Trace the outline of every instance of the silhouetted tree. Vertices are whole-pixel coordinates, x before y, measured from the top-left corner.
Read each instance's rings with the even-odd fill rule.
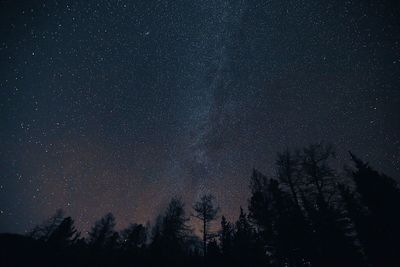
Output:
[[[88,234],[88,238],[89,244],[95,248],[107,248],[109,249],[115,247],[118,239],[118,233],[114,229],[116,224],[115,219],[112,213],[108,213],[95,223],[91,230]]]
[[[203,251],[205,257],[207,254],[207,242],[210,237],[209,228],[211,221],[215,220],[218,212],[219,208],[214,206],[213,201],[214,197],[210,194],[206,195],[203,195],[200,199],[200,200],[195,203],[193,207],[195,213],[193,216],[197,218],[202,222],[203,244]]]
[[[137,249],[142,247],[146,244],[147,236],[147,231],[145,227],[141,224],[131,224],[130,226],[121,233],[122,239],[122,244],[123,248],[128,249]]]
[[[220,244],[222,252],[222,253],[225,257],[232,256],[233,243],[234,233],[234,228],[230,222],[228,222],[224,216],[222,216],[221,223],[220,240]]]
[[[188,239],[190,229],[187,223],[189,219],[186,216],[183,202],[177,198],[173,198],[170,202],[164,215],[158,217],[152,231],[153,235],[152,242],[150,247],[153,252],[160,257],[173,262],[169,264],[174,264],[181,259],[178,257],[183,257],[185,252],[185,244]]]
[[[240,214],[238,219],[235,224],[235,229],[233,249],[233,260],[235,263],[235,265],[242,266],[256,266],[265,264],[265,260],[262,256],[266,254],[262,246],[257,237],[255,230],[252,226],[248,219],[247,214],[240,207]]]
[[[272,225],[273,232],[270,243],[274,254],[273,258],[279,266],[306,266],[310,259],[311,250],[309,251],[308,241],[308,236],[311,232],[302,211],[298,205],[289,194],[282,190],[278,181],[273,179],[271,179],[268,186],[268,192],[271,197],[271,210],[273,226]]]
[[[45,241],[49,240],[48,239],[55,229],[59,228],[58,227],[64,219],[64,213],[62,209],[58,209],[54,215],[42,223],[42,224],[38,225],[31,230],[27,235],[35,239],[39,239]]]
[[[251,181],[251,191],[252,193],[249,204],[250,217],[257,227],[258,231],[258,235],[262,240],[265,251],[270,257],[271,261],[280,266],[302,266],[309,261],[310,256],[309,235],[311,231],[300,207],[295,201],[292,196],[282,190],[278,181],[273,179],[269,179],[258,171],[254,170]]]
[[[287,186],[292,196],[294,202],[299,206],[299,199],[298,195],[299,185],[299,159],[298,155],[293,155],[288,148],[282,153],[278,153],[276,163],[278,178],[281,183]]]
[[[302,178],[306,185],[308,190],[306,192],[308,196],[315,195],[316,205],[323,204],[322,202],[329,201],[333,193],[334,189],[333,187],[335,182],[336,174],[334,170],[330,165],[332,160],[335,156],[335,152],[333,146],[329,145],[325,145],[321,143],[322,144],[313,144],[308,146],[304,148],[300,156],[301,172]]]
[[[351,222],[351,226],[350,230],[357,240],[356,243],[359,244],[359,249],[363,256],[365,261],[366,256],[367,258],[366,260],[370,261],[370,254],[375,252],[370,250],[375,250],[375,246],[377,246],[371,238],[371,226],[368,216],[367,208],[363,206],[356,192],[349,187],[351,186],[344,184],[340,183],[338,186],[338,190],[342,200],[344,212]]]
[[[353,154],[350,153],[356,169],[351,174],[355,184],[357,192],[359,193],[361,202],[367,209],[367,214],[364,219],[369,229],[368,233],[364,233],[361,226],[359,226],[360,239],[364,241],[365,250],[369,259],[374,266],[399,266],[398,245],[400,238],[400,191],[395,180],[387,176],[376,171]]]
[[[250,247],[252,246],[247,246],[252,243],[253,239],[254,230],[249,221],[248,222],[247,214],[244,212],[242,207],[240,207],[240,214],[237,222],[236,223],[235,241],[237,246],[240,247]]]
[[[217,242],[214,238],[211,238],[207,244],[207,260],[209,264],[209,265],[217,263],[219,260],[221,255],[221,251],[219,246]]]
[[[187,236],[189,229],[187,222],[190,220],[186,216],[184,207],[184,203],[180,199],[174,198],[170,202],[164,217],[163,221],[162,230],[162,234],[167,240],[172,242],[169,244],[174,244],[178,245],[182,244],[182,243]]]
[[[313,228],[313,234],[312,239],[314,243],[315,251],[313,259],[314,264],[318,265],[322,264],[326,266],[356,266],[361,263],[356,261],[360,256],[354,243],[355,241],[351,234],[351,227],[340,209],[336,204],[334,200],[338,197],[337,186],[338,176],[335,170],[331,166],[332,161],[335,157],[335,152],[332,146],[321,144],[313,144],[303,149],[301,156],[301,166],[300,170],[302,179],[305,183],[302,194],[303,205]]]
[[[79,238],[79,234],[75,228],[74,223],[71,217],[66,217],[60,224],[50,235],[47,241],[50,244],[54,246],[61,247],[65,247],[70,245],[74,242]]]
[[[314,254],[313,252],[312,263],[316,266],[363,266],[362,257],[355,243],[356,239],[354,238],[351,225],[342,211],[336,206],[320,198],[319,198],[314,202],[304,197],[303,202],[312,226],[312,235],[309,237],[312,243]]]
[[[253,169],[252,175],[250,181],[250,185],[251,195],[248,208],[249,212],[249,216],[252,222],[256,225],[258,238],[262,240],[262,245],[263,253],[270,256],[272,253],[273,244],[272,243],[274,232],[273,214],[272,207],[271,194],[268,193],[268,189],[269,179],[259,171]]]
[[[333,267],[387,267],[399,267],[398,246],[400,238],[400,190],[395,180],[377,171],[351,153],[355,168],[347,169],[347,178],[339,170],[332,167],[335,154],[331,145],[313,144],[296,153],[287,150],[277,155],[275,176],[268,177],[257,170],[253,170],[250,182],[251,195],[248,204],[248,216],[241,207],[238,220],[233,225],[222,215],[221,230],[213,237],[210,224],[216,217],[218,210],[214,205],[212,195],[204,195],[193,206],[194,216],[202,221],[202,240],[191,232],[183,203],[179,198],[172,199],[164,213],[158,216],[152,228],[151,241],[147,243],[147,233],[150,226],[131,224],[119,234],[115,229],[115,218],[110,212],[94,224],[87,239],[80,238],[71,217],[65,217],[61,210],[26,235],[0,234],[0,266],[11,266],[203,266],[207,255],[207,266]]]

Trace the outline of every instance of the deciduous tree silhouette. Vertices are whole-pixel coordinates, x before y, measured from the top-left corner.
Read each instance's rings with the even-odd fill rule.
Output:
[[[314,194],[317,200],[317,206],[319,201],[329,201],[333,193],[333,186],[336,175],[334,169],[330,166],[331,160],[335,157],[335,153],[334,149],[332,145],[326,145],[322,143],[317,144],[312,144],[307,147],[305,147],[300,155],[301,173],[305,182],[307,186],[308,191],[306,192],[308,196],[312,196]]]
[[[278,181],[274,179],[269,179],[254,169],[252,177],[251,188],[252,194],[249,205],[250,217],[257,227],[258,235],[262,240],[265,251],[270,257],[271,261],[279,266],[303,266],[302,264],[310,261],[309,241],[308,236],[311,231],[300,207],[293,199],[293,195],[283,191]]]
[[[298,194],[300,178],[299,175],[299,156],[293,154],[288,148],[282,153],[278,153],[276,163],[278,178],[282,184],[287,185],[294,201],[298,207],[299,205],[299,199]]]
[[[308,219],[310,220],[313,232],[312,239],[314,243],[315,251],[313,259],[314,264],[318,265],[333,266],[358,266],[362,264],[360,256],[354,242],[354,238],[351,234],[351,226],[336,203],[331,200],[338,197],[337,186],[337,174],[331,166],[331,163],[335,156],[335,152],[332,146],[321,144],[313,144],[303,149],[301,156],[301,174],[306,182],[305,195],[303,195],[303,202]]]

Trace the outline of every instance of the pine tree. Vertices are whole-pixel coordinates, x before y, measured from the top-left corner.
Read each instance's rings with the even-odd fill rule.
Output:
[[[74,222],[71,217],[66,217],[60,224],[50,235],[47,241],[50,244],[54,246],[61,247],[65,247],[70,245],[74,242],[79,238],[79,233],[77,233],[77,231],[74,226]]]
[[[112,213],[108,213],[95,223],[88,235],[89,235],[89,244],[95,248],[110,248],[115,247],[118,238],[118,234],[114,229],[116,224],[115,219]]]
[[[255,230],[251,224],[249,220],[247,215],[240,206],[240,214],[238,219],[235,224],[235,230],[233,248],[233,259],[235,263],[239,266],[256,266],[265,264],[263,256],[265,254],[257,239]]]
[[[189,220],[186,216],[183,202],[178,198],[173,198],[170,202],[163,216],[158,216],[152,231],[153,233],[152,242],[150,247],[153,252],[161,258],[171,261],[171,264],[181,260],[185,253],[187,248],[185,246],[191,230],[187,224]]]
[[[222,253],[225,257],[232,256],[233,242],[233,238],[234,230],[232,224],[226,220],[227,219],[223,216],[222,215],[221,222],[220,241],[220,242]]]

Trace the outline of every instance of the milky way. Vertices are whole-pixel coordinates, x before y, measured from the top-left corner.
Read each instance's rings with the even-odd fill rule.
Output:
[[[1,1],[0,86],[1,129],[0,134],[0,231],[25,232],[61,208],[75,219],[78,229],[86,230],[101,216],[110,211],[115,214],[120,228],[130,223],[150,221],[163,210],[170,197],[181,196],[188,208],[201,193],[210,192],[214,194],[223,214],[232,219],[236,218],[240,206],[247,206],[249,176],[253,167],[272,175],[275,155],[287,147],[299,147],[318,141],[333,143],[337,148],[337,167],[348,162],[347,150],[351,150],[380,170],[396,177],[400,175],[400,95],[399,91],[400,63],[400,29],[398,8],[382,1],[264,1],[258,0],[206,1],[49,1],[45,3]]]

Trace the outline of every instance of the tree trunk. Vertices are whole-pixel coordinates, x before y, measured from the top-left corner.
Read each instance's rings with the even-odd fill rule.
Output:
[[[204,218],[203,225],[203,249],[204,257],[206,257],[206,237],[207,239],[206,234],[206,221]]]

